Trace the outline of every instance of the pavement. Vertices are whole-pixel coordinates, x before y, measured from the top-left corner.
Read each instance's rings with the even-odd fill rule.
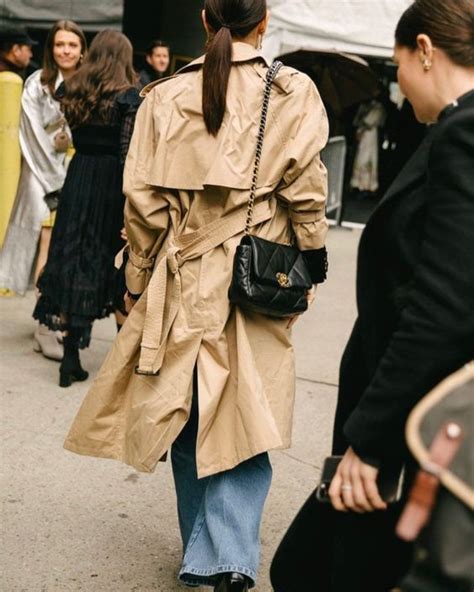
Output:
[[[173,482],[169,463],[161,464],[153,475],[140,474],[118,462],[77,456],[62,449],[64,437],[92,379],[63,390],[58,387],[58,365],[33,352],[34,321],[31,317],[34,301],[33,291],[25,297],[0,298],[1,458],[3,507],[1,517],[1,592],[173,592],[185,589],[176,580],[181,554]],[[296,512],[316,485],[323,458],[330,452],[331,431],[336,400],[339,361],[355,317],[355,261],[360,232],[334,228],[329,233],[330,277],[319,289],[314,307],[295,325],[294,336],[297,365],[297,392],[292,449],[270,453],[275,475],[265,510],[262,528],[262,557],[257,592],[272,592],[268,572],[273,553]],[[94,375],[100,366],[116,333],[113,318],[95,323],[91,347],[82,354],[83,365]]]

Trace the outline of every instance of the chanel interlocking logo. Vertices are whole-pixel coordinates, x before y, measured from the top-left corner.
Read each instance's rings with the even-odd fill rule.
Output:
[[[276,276],[277,279],[279,284],[281,288],[288,288],[292,286],[288,277],[285,273],[277,273]]]

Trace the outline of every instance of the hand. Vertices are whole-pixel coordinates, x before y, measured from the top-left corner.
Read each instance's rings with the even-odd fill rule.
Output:
[[[316,290],[316,286],[313,286],[311,289],[306,292],[306,298],[308,302],[308,307],[311,306],[315,299]],[[291,316],[288,323],[287,328],[288,329],[292,328],[299,318],[300,315],[296,315],[292,317]]]
[[[123,227],[120,232],[120,235],[123,241],[128,242],[128,237],[127,232],[125,227]]]
[[[346,512],[350,510],[359,513],[371,512],[377,510],[385,510],[387,505],[380,496],[376,481],[379,470],[372,466],[363,462],[350,447],[346,452],[331,483],[329,491],[329,497],[334,508],[339,511]]]
[[[126,313],[129,314],[136,303],[137,301],[136,299],[131,297],[129,292],[127,291],[124,296],[124,300],[125,308]]]

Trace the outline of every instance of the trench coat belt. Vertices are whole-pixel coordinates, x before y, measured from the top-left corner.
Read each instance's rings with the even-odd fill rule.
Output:
[[[247,213],[247,208],[243,209],[214,221],[193,232],[180,235],[174,238],[167,250],[155,267],[147,289],[147,300],[143,331],[140,349],[140,355],[136,373],[146,375],[158,375],[162,365],[170,332],[179,310],[181,302],[181,282],[180,267],[187,261],[198,258],[220,245],[234,236],[244,231]],[[253,214],[252,225],[259,224],[268,220],[272,217],[272,211],[268,199],[255,205]]]

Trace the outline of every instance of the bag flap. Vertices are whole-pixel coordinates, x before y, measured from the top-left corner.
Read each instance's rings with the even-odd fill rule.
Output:
[[[312,281],[303,257],[299,250],[295,247],[281,244],[270,241],[254,236],[248,235],[242,240],[242,244],[246,244],[250,246],[252,255],[251,257],[252,273],[259,278],[259,283],[261,283],[287,289],[304,290],[309,290],[312,286]]]

